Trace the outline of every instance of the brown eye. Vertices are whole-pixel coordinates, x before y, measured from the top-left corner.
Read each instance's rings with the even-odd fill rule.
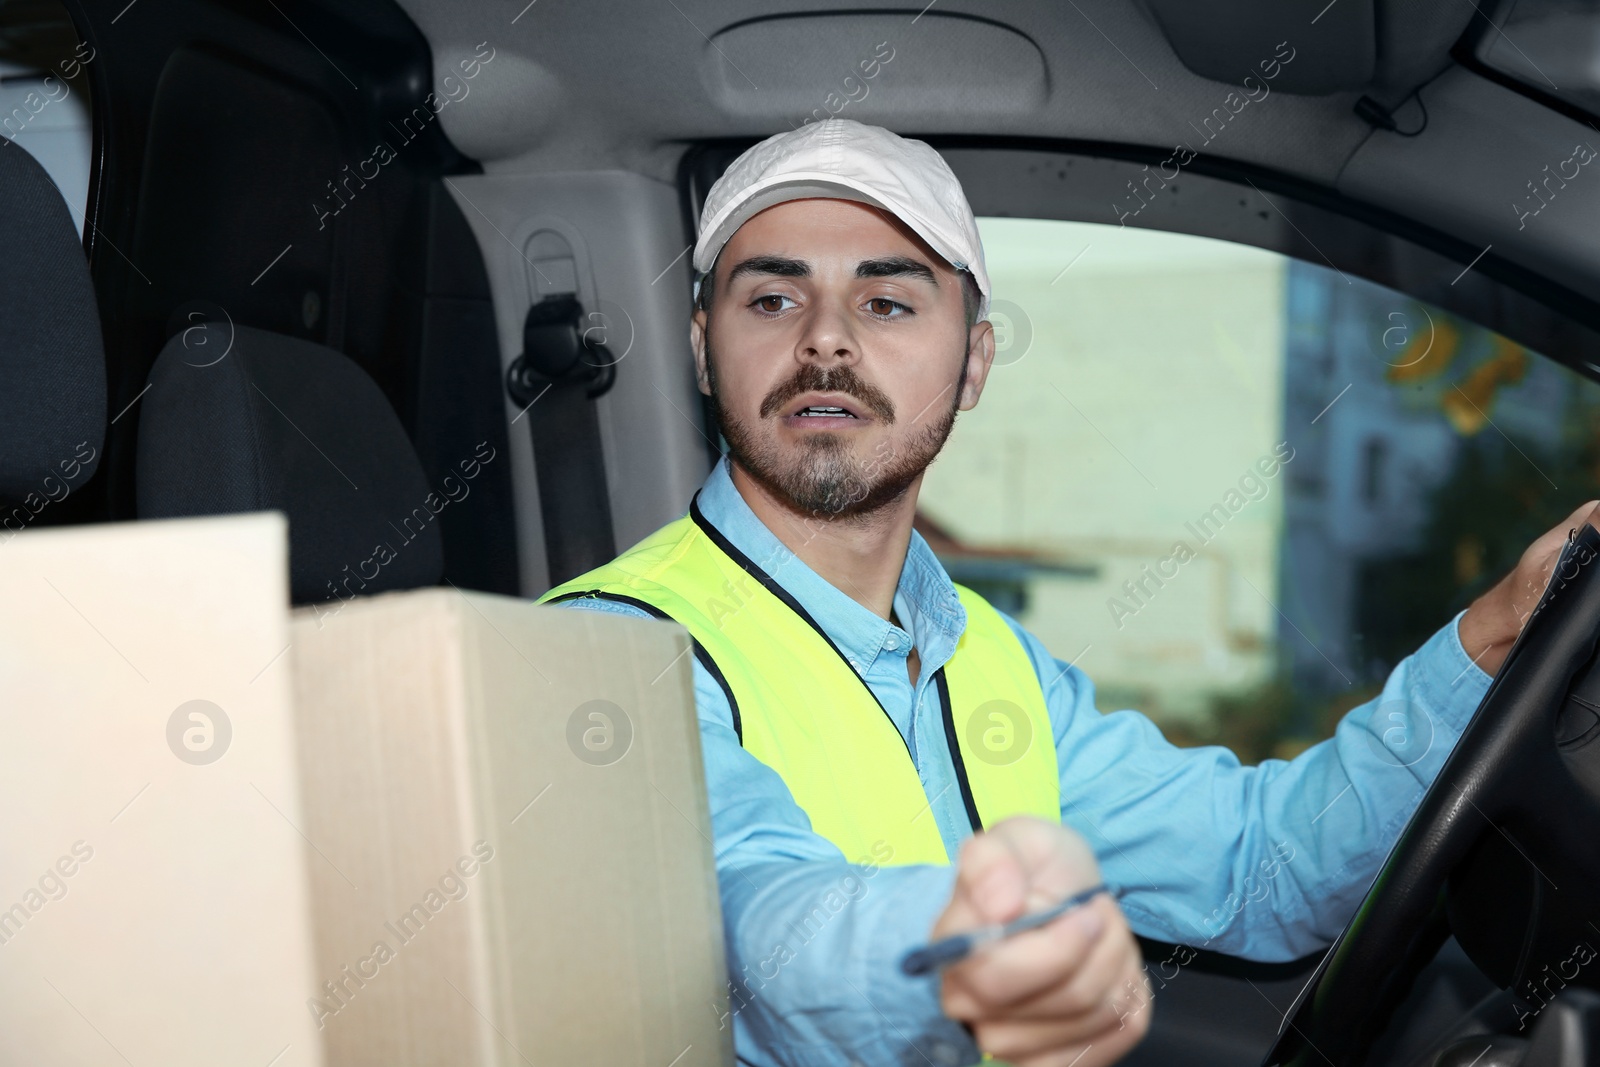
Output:
[[[886,317],[890,315],[895,308],[899,306],[896,302],[886,298],[875,298],[869,301],[869,308],[873,314]]]

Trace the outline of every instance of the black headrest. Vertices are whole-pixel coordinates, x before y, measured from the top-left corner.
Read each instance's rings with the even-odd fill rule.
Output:
[[[0,295],[0,501],[25,502],[31,497],[55,500],[86,482],[97,466],[106,427],[105,359],[96,302],[80,238],[61,193],[43,168],[24,149],[0,139]]]
[[[437,517],[449,500],[431,491],[418,458],[395,413],[376,383],[348,357],[321,345],[248,327],[206,323],[187,328],[169,340],[151,371],[149,391],[141,401],[137,462],[137,508],[141,519],[277,510],[289,518],[291,592],[296,604],[436,584],[442,574],[442,544]]]

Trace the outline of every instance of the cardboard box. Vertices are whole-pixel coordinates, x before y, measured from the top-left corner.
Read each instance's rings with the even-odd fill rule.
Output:
[[[294,613],[292,654],[306,833],[318,852],[310,871],[317,926],[317,987],[304,1010],[320,1027],[330,1064],[591,1065],[610,1067],[721,1067],[732,1064],[722,934],[686,633],[674,624],[547,607],[509,598],[434,589],[324,605]]]
[[[0,1064],[76,1066],[245,1064],[260,1067],[317,1067],[323,1062],[319,1034],[303,1003],[314,978],[312,927],[287,671],[276,669],[288,646],[286,523],[280,515],[116,524],[21,532],[0,543],[0,836]]]

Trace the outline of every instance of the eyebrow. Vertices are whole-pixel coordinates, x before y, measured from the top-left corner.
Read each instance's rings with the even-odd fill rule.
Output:
[[[730,271],[728,277],[729,283],[744,275],[771,275],[787,277],[809,277],[811,273],[810,265],[801,260],[780,256],[766,255],[748,258],[735,265]]]
[[[785,256],[765,255],[744,259],[731,269],[728,276],[729,284],[741,276],[754,275],[806,278],[811,276],[811,266],[804,261]],[[865,260],[857,264],[855,274],[857,278],[907,277],[920,279],[937,286],[937,279],[931,268],[916,260],[901,255],[882,258]]]
[[[856,277],[861,278],[888,277],[911,277],[926,281],[934,286],[938,285],[934,272],[926,265],[916,260],[902,256],[894,256],[880,259],[866,260],[859,263],[856,269]]]

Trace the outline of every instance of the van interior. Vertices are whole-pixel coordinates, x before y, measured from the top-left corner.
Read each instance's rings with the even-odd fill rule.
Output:
[[[845,1],[597,0],[3,0],[0,10],[0,504],[6,531],[275,510],[289,517],[291,597],[297,606],[439,585],[533,599],[679,517],[722,448],[690,359],[691,251],[706,190],[742,151],[768,135],[835,116],[883,125],[936,147],[958,174],[978,218],[995,287],[996,373],[926,480],[917,525],[955,579],[976,588],[1098,679],[1104,709],[1140,707],[1180,744],[1228,744],[1247,762],[1292,757],[1378,689],[1394,664],[1511,566],[1530,539],[1600,491],[1600,175],[1600,6],[1586,0],[1066,0],[956,0],[863,7]],[[1462,743],[1345,932],[1328,950],[1290,963],[1241,961],[1189,944],[1143,941],[1157,1012],[1132,1064],[1600,1065],[1600,967],[1582,967],[1600,941],[1600,696],[1587,696],[1600,622],[1586,529]],[[1255,479],[1181,587],[1153,594],[1141,571],[1281,443],[1296,457],[1272,480]],[[432,490],[449,502],[394,562],[350,572],[388,523]],[[1484,786],[1475,814],[1449,802],[1471,782]],[[1428,738],[1393,738],[1402,766]]]

